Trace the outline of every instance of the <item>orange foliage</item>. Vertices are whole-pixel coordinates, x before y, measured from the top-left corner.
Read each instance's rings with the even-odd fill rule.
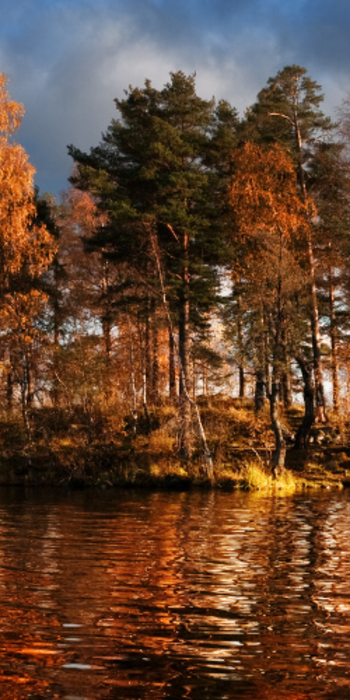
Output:
[[[264,233],[279,232],[289,236],[293,234],[297,235],[306,225],[306,217],[307,211],[298,194],[297,181],[294,165],[287,153],[278,145],[269,146],[268,150],[254,143],[248,143],[242,148],[237,150],[233,156],[235,179],[230,192],[230,200],[236,215],[239,234],[246,236],[256,236]]]
[[[101,218],[96,205],[90,193],[76,189],[72,187],[65,194],[66,204],[69,208],[69,218],[73,225],[77,225],[80,232],[86,236],[90,236],[94,233],[101,222]]]
[[[10,100],[6,87],[6,77],[0,73],[0,289],[7,292],[9,276],[18,274],[25,264],[27,273],[33,277],[39,275],[49,264],[54,254],[51,237],[44,226],[34,224],[36,209],[33,199],[34,195],[34,177],[35,169],[28,161],[27,155],[22,147],[11,140],[12,134],[18,129],[23,113],[22,105]]]
[[[11,100],[6,89],[6,84],[7,80],[5,74],[0,74],[0,132],[2,132],[5,137],[7,137],[19,128],[24,112],[23,105]]]
[[[0,327],[3,339],[2,350],[2,357],[10,357],[11,372],[24,374],[22,358],[26,356],[27,377],[29,377],[29,360],[40,332],[34,321],[43,310],[47,295],[35,288],[33,283],[49,266],[55,253],[53,240],[45,226],[36,222],[37,211],[34,199],[34,168],[29,162],[25,150],[13,140],[13,135],[19,127],[23,113],[22,105],[10,99],[6,86],[6,76],[0,73]]]

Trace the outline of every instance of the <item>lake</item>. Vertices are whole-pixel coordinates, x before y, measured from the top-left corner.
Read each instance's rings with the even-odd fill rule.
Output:
[[[0,696],[2,700],[42,699],[89,700],[125,699],[252,700],[338,700],[350,697],[350,492],[326,490],[285,497],[264,496],[260,494],[190,491],[183,493],[84,490],[78,491],[0,488]]]

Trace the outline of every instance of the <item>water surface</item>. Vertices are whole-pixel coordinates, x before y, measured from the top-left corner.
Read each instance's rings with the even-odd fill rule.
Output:
[[[337,699],[350,698],[350,495],[346,492],[326,492],[284,498],[265,497],[258,494],[193,492],[181,493],[34,491],[0,489],[0,696],[2,700],[42,699],[91,700],[122,698],[135,700],[152,699],[234,700]]]

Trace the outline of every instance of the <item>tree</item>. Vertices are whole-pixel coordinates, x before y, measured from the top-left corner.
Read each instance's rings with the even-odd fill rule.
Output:
[[[54,251],[53,241],[46,227],[37,221],[37,212],[34,199],[34,168],[29,164],[27,155],[22,147],[11,139],[19,127],[23,113],[23,106],[10,99],[6,86],[6,76],[1,73],[0,78],[0,325],[3,341],[2,354],[7,357],[9,372],[16,374],[21,385],[22,407],[25,416],[26,407],[33,400],[33,386],[31,372],[31,362],[34,339],[38,334],[38,328],[35,324],[46,298],[39,288],[38,280],[51,261]]]
[[[279,414],[278,399],[287,357],[299,347],[300,337],[300,321],[296,302],[297,294],[303,293],[303,276],[298,253],[298,244],[307,227],[307,209],[299,197],[296,176],[292,161],[286,152],[277,144],[268,148],[251,143],[247,143],[233,154],[234,176],[230,194],[230,200],[235,220],[234,236],[237,253],[236,268],[240,261],[239,279],[244,280],[241,293],[250,312],[250,340],[255,350],[254,361],[256,372],[262,375],[270,405],[271,423],[275,437],[276,446],[273,463],[274,476],[284,467],[286,448]],[[267,365],[272,369],[270,379],[266,376],[265,369]]]
[[[100,243],[112,258],[127,264],[133,280],[144,278],[144,303],[152,299],[155,312],[165,294],[171,319],[170,336],[177,327],[180,370],[181,434],[180,449],[185,459],[190,455],[190,362],[191,329],[205,322],[205,314],[213,303],[217,285],[218,236],[213,236],[213,203],[212,180],[206,161],[209,156],[210,131],[213,124],[213,101],[204,101],[196,95],[194,76],[187,77],[181,72],[171,74],[170,82],[160,91],[155,90],[147,80],[143,90],[131,88],[123,100],[115,100],[122,119],[113,120],[101,144],[87,155],[70,146],[69,151],[77,164],[78,174],[73,181],[77,186],[88,189],[97,199],[99,206],[107,215],[108,222],[95,238],[96,244]],[[160,289],[160,270],[165,289]]]
[[[304,243],[305,255],[309,285],[311,334],[312,340],[316,406],[316,418],[323,423],[326,419],[324,382],[321,355],[321,338],[316,273],[315,242],[319,225],[318,197],[312,195],[310,189],[311,180],[310,173],[314,156],[320,141],[327,142],[334,126],[329,118],[325,117],[320,108],[323,96],[320,92],[320,86],[308,76],[305,68],[294,65],[285,67],[277,76],[268,80],[267,87],[260,92],[256,103],[247,114],[247,132],[249,136],[265,143],[278,143],[283,145],[292,156],[297,174],[301,201],[309,208],[309,225],[306,230],[307,236]]]

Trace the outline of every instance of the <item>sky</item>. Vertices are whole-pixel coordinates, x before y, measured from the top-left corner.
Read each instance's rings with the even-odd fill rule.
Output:
[[[1,17],[0,34],[0,72],[8,76],[8,88],[12,98],[23,103],[25,114],[17,139],[24,147],[37,171],[36,181],[41,193],[50,192],[56,195],[67,188],[72,162],[67,153],[68,143],[86,151],[99,143],[112,118],[118,117],[114,102],[129,86],[142,87],[146,78],[159,90],[168,81],[170,72],[181,70],[187,75],[196,73],[197,94],[203,98],[227,99],[243,116],[269,78],[288,65],[296,64],[306,68],[311,78],[319,83],[325,96],[323,108],[325,113],[333,117],[350,89],[350,0],[0,0]]]

